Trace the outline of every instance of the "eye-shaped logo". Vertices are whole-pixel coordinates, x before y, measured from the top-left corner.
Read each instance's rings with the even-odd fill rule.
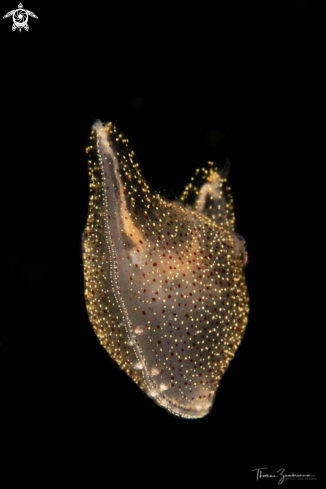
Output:
[[[29,16],[37,19],[38,17],[32,12],[23,8],[23,4],[19,3],[18,8],[7,13],[3,16],[3,19],[7,18],[11,16],[12,16],[13,20],[12,30],[14,31],[18,28],[20,32],[23,27],[27,32],[29,29],[28,22],[28,18]]]

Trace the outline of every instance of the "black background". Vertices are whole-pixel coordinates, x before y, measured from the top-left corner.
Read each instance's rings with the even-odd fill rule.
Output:
[[[319,109],[315,98],[318,78],[318,28],[306,2],[298,1],[281,8],[270,7],[260,11],[189,8],[181,12],[162,4],[145,8],[90,4],[87,9],[78,4],[69,9],[32,2],[23,6],[35,12],[39,19],[29,19],[29,32],[11,32],[12,19],[1,20],[2,63],[1,86],[1,171],[3,268],[2,321],[0,342],[2,427],[8,460],[22,468],[11,471],[12,480],[23,475],[25,483],[52,477],[84,481],[87,486],[100,486],[99,477],[108,485],[129,480],[136,484],[208,484],[214,487],[233,487],[235,481],[255,487],[277,484],[272,480],[255,481],[253,469],[266,466],[272,474],[282,467],[288,472],[317,474],[319,483],[324,475],[325,425],[321,407],[324,385],[318,351],[324,322],[318,311],[320,285],[315,281],[322,263],[320,224],[316,218],[320,203],[317,189],[319,172],[313,124]],[[238,232],[245,236],[249,255],[247,274],[251,311],[244,339],[220,385],[212,413],[200,420],[178,419],[152,403],[114,363],[100,345],[89,322],[84,301],[80,237],[87,217],[88,187],[85,148],[92,123],[97,119],[114,122],[128,135],[145,176],[153,189],[172,199],[179,195],[197,167],[211,160],[222,166],[228,156],[231,161],[230,179],[235,201]],[[17,6],[2,1],[3,15]]]

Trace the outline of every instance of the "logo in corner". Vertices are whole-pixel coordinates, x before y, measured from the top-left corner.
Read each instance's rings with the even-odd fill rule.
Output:
[[[3,16],[3,19],[7,18],[11,16],[12,16],[13,20],[12,30],[14,31],[18,28],[20,32],[23,27],[27,32],[29,30],[28,21],[29,16],[38,19],[38,17],[32,12],[23,8],[23,4],[19,3],[18,8],[7,13]]]

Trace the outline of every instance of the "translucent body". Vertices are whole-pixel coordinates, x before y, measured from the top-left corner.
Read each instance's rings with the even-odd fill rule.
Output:
[[[249,306],[244,274],[246,255],[243,241],[234,231],[235,222],[232,198],[226,180],[211,164],[209,170],[199,170],[181,197],[181,203],[171,202],[152,192],[143,177],[128,141],[114,125],[96,122],[93,126],[88,149],[90,196],[88,219],[83,236],[83,250],[86,304],[91,323],[102,344],[117,363],[143,390],[159,404],[175,415],[188,418],[201,418],[209,412],[220,380],[241,341],[247,321]]]

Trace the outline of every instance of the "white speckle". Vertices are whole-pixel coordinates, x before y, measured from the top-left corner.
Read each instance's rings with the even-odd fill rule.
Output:
[[[159,388],[161,391],[166,391],[168,389],[168,385],[165,383],[160,383]]]
[[[142,266],[144,265],[144,247],[136,246],[134,246],[132,250],[130,252],[130,256],[133,265]]]
[[[140,370],[144,368],[143,364],[141,363],[143,362],[138,361],[140,362],[135,363],[134,366],[135,369]]]
[[[152,398],[156,398],[159,394],[157,390],[155,389],[151,389],[153,390],[150,390],[147,392],[148,396]]]
[[[139,335],[143,334],[144,331],[142,326],[137,326],[134,331],[135,333],[135,334]]]
[[[154,374],[154,376],[159,374],[160,372],[158,368],[154,367],[150,369],[150,371],[153,376]]]

